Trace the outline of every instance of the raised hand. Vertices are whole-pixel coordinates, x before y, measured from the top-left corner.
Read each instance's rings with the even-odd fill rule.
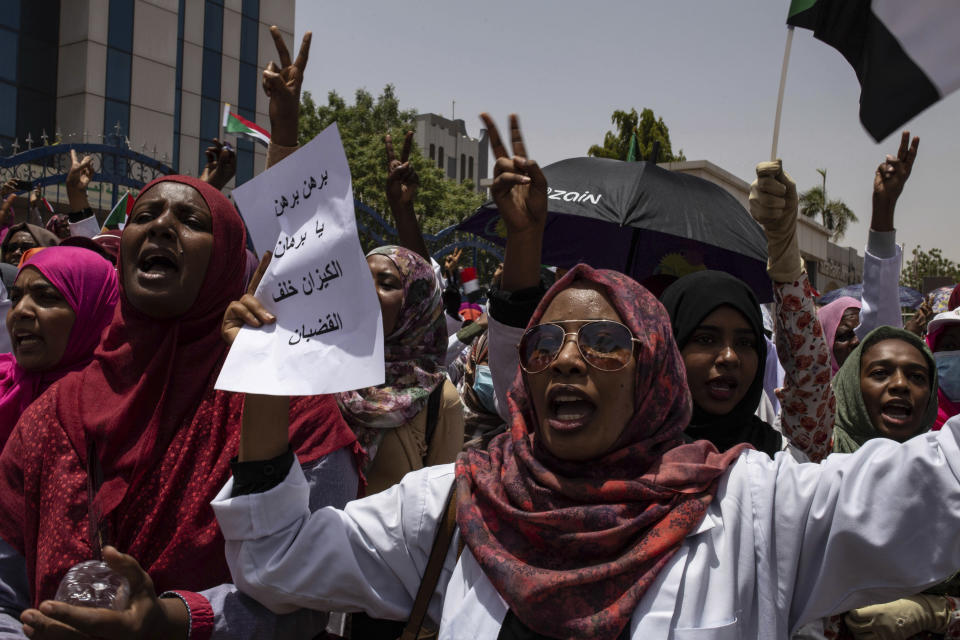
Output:
[[[395,156],[391,134],[385,134],[385,143],[387,163],[387,170],[386,193],[388,202],[392,209],[412,206],[419,186],[419,177],[409,162],[409,158],[412,146],[413,132],[408,130],[405,137],[401,155],[399,161]]]
[[[269,313],[258,299],[253,295],[259,285],[272,257],[272,253],[268,251],[263,256],[248,286],[246,294],[239,300],[233,302],[227,307],[221,327],[221,336],[228,345],[232,345],[238,333],[243,326],[259,327],[276,322],[276,317]]]
[[[444,270],[450,277],[458,267],[459,261],[462,255],[463,249],[461,247],[446,255],[444,259]]]
[[[6,198],[12,194],[16,194],[17,190],[17,179],[10,179],[4,183],[0,187],[0,198]]]
[[[101,638],[110,640],[168,638],[186,638],[189,632],[189,615],[186,608],[178,598],[160,599],[156,595],[152,580],[133,557],[121,553],[112,547],[106,546],[103,551],[104,559],[112,569],[126,577],[131,587],[130,601],[126,609],[118,611],[106,609],[74,606],[54,601],[44,601],[37,609],[27,609],[21,616],[25,633],[32,639],[56,640],[63,639]]]
[[[399,244],[417,253],[427,261],[432,259],[421,232],[414,210],[413,204],[419,185],[419,177],[410,164],[409,159],[412,145],[413,131],[408,131],[405,137],[403,149],[399,161],[395,156],[392,138],[388,133],[384,138],[386,151],[387,169],[386,196],[397,225]]]
[[[67,193],[70,206],[72,211],[81,211],[89,207],[86,191],[94,175],[94,170],[92,164],[93,156],[86,156],[79,160],[75,149],[70,149],[71,165],[68,171],[66,182]]]
[[[513,157],[509,156],[507,150],[491,117],[485,112],[480,115],[486,125],[492,150],[496,159],[494,167],[494,179],[491,192],[507,231],[503,274],[500,288],[508,293],[539,285],[543,238],[547,215],[547,180],[536,162],[528,158],[517,115],[510,115],[511,138]]]
[[[513,155],[509,155],[492,118],[486,113],[482,113],[481,117],[487,127],[491,148],[496,159],[494,167],[494,178],[491,193],[500,215],[507,227],[508,235],[527,232],[541,234],[546,223],[547,213],[547,181],[536,162],[528,158],[517,115],[510,115],[510,130]]]
[[[12,224],[13,222],[14,213],[13,204],[17,196],[15,192],[5,196],[0,204],[0,224],[5,225]]]
[[[68,189],[73,189],[86,190],[93,176],[94,172],[92,165],[93,156],[84,156],[80,161],[75,150],[71,148],[71,167],[69,168],[66,180],[66,185]]]
[[[888,231],[893,230],[893,221],[895,205],[911,172],[916,157],[919,144],[919,137],[915,137],[910,141],[910,131],[903,131],[896,158],[888,154],[885,161],[878,166],[874,179],[873,200],[873,215],[871,226],[875,231]]]
[[[921,337],[925,334],[927,324],[933,315],[929,300],[925,299],[912,317],[906,321],[903,328]]]
[[[264,70],[262,83],[264,91],[270,100],[269,109],[271,124],[271,140],[277,144],[285,146],[296,146],[300,97],[304,71],[307,63],[312,35],[310,31],[304,34],[301,46],[296,60],[291,62],[290,54],[277,27],[271,25],[270,32],[273,38],[280,62],[280,67],[272,60]]]
[[[205,153],[208,162],[199,178],[221,191],[224,187],[235,174],[237,160],[235,151],[227,144],[214,137],[213,145],[206,148]]]
[[[797,281],[803,270],[803,263],[796,238],[796,225],[798,206],[798,196],[795,181],[783,170],[781,160],[759,163],[756,168],[757,178],[751,185],[749,200],[750,213],[763,228],[768,242],[768,274],[773,281],[779,283],[787,283]]]

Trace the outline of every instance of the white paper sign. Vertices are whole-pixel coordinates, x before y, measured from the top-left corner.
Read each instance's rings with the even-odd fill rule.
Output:
[[[335,123],[292,155],[232,192],[251,229],[258,227],[264,234],[271,224],[280,230],[268,246],[273,246],[273,258],[255,294],[277,320],[276,324],[258,329],[243,327],[233,344],[216,384],[216,389],[271,395],[316,395],[379,385],[384,382],[383,334],[379,302],[357,234],[350,171]]]

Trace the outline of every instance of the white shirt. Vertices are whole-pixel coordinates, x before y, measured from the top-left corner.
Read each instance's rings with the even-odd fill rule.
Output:
[[[872,253],[869,243],[864,253],[864,276],[859,325],[855,328],[855,333],[860,340],[864,339],[869,332],[880,326],[891,326],[902,329],[903,325],[899,298],[899,281],[902,259],[902,249],[894,243],[893,255],[889,257],[879,257]],[[878,233],[871,230],[871,238]],[[895,232],[884,232],[892,236]]]
[[[921,435],[902,445],[882,438],[870,441],[854,454],[833,454],[820,464],[801,464],[782,452],[773,459],[755,451],[745,452],[725,473],[703,523],[687,538],[640,601],[630,624],[630,638],[785,638],[805,622],[875,602],[884,602],[919,592],[953,574],[960,565],[960,420],[954,419],[939,432]],[[365,610],[374,617],[402,620],[409,614],[454,475],[453,465],[428,468],[407,475],[399,485],[379,494],[349,503],[343,512],[329,507],[311,514],[307,505],[309,490],[299,466],[294,466],[283,483],[268,492],[231,498],[232,479],[212,503],[226,540],[227,560],[238,588],[278,613],[301,607],[345,611]],[[441,618],[440,639],[497,637],[507,607],[467,548],[457,561],[455,536],[429,612],[433,619]]]

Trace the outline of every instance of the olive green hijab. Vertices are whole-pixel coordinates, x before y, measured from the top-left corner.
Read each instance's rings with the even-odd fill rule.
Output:
[[[849,453],[854,452],[868,440],[882,436],[873,425],[867,412],[860,387],[861,361],[864,351],[872,345],[888,339],[899,339],[915,347],[922,353],[928,364],[930,372],[931,391],[927,406],[924,412],[921,433],[931,430],[937,417],[937,391],[938,385],[936,364],[932,354],[924,341],[914,334],[908,331],[887,326],[882,326],[870,332],[846,360],[833,379],[832,384],[837,403],[836,417],[834,427],[833,452]]]

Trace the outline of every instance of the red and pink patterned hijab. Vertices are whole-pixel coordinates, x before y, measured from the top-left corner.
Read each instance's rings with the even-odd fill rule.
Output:
[[[665,309],[646,289],[625,275],[580,264],[548,291],[529,324],[535,326],[558,293],[581,280],[599,285],[624,322],[641,342],[637,346],[635,410],[610,453],[589,462],[563,461],[551,455],[539,441],[530,390],[521,371],[508,395],[512,429],[493,440],[486,451],[470,450],[457,460],[458,524],[466,542],[488,578],[518,618],[532,630],[555,638],[616,638],[627,625],[639,601],[689,533],[700,524],[716,492],[718,479],[748,445],[739,445],[722,454],[708,441],[683,444],[682,434],[689,421],[692,405],[684,368]]]

